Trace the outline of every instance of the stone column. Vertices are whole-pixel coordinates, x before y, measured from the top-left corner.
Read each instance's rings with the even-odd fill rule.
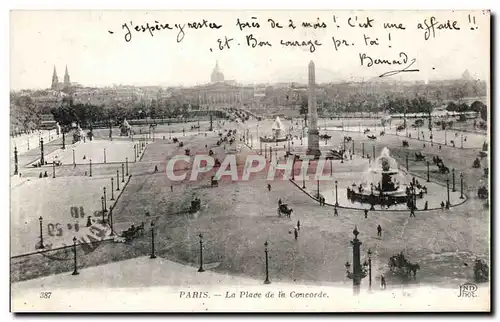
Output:
[[[308,87],[308,105],[309,121],[308,140],[308,144],[307,155],[313,155],[316,159],[321,155],[321,151],[319,149],[319,132],[317,128],[317,103],[315,89],[315,66],[313,61],[310,61],[308,69],[308,78],[309,82]]]

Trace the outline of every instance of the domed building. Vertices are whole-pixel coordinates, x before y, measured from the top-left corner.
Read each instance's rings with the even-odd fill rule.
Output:
[[[211,81],[212,83],[219,82],[224,82],[224,76],[220,69],[218,62],[217,60],[216,63],[216,64],[212,72],[211,77]]]

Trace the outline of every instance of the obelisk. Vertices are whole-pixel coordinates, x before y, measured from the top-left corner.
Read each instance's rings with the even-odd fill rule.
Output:
[[[309,117],[308,144],[307,155],[313,155],[316,159],[321,155],[321,151],[319,149],[319,132],[317,128],[317,104],[315,86],[316,88],[315,79],[315,66],[313,61],[310,61],[308,68],[308,109]]]

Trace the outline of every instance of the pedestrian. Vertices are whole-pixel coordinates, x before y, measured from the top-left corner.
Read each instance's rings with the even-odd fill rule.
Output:
[[[442,148],[440,144],[439,146],[439,150],[443,149]]]
[[[171,192],[173,192],[173,185],[171,185],[171,186],[170,189],[171,187]]]
[[[338,216],[338,211],[336,205],[334,208],[334,216]]]
[[[298,238],[298,231],[297,227],[294,227],[294,237],[296,241]]]
[[[364,217],[367,218],[368,216],[368,209],[365,209],[364,212]]]
[[[412,206],[410,210],[410,217],[415,217],[414,207]]]
[[[297,228],[299,232],[300,230],[300,220],[298,220],[297,223]]]
[[[385,278],[382,274],[381,279],[381,288],[385,290],[386,288],[386,283]]]
[[[428,201],[426,201],[424,206],[424,210],[428,210]]]
[[[158,167],[156,164],[154,170],[155,173],[158,172]]]
[[[443,201],[441,203],[441,209],[443,212],[444,208],[445,205]]]
[[[380,225],[380,223],[377,227],[377,235],[378,237],[382,237],[382,229]]]
[[[268,191],[271,191],[271,185],[269,184],[267,184]]]
[[[278,201],[278,205],[281,206],[282,204],[282,202],[281,197]]]

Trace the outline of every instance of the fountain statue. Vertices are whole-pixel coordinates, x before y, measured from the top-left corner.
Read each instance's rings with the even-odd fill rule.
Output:
[[[284,135],[285,129],[285,128],[279,117],[277,117],[272,125],[272,135],[271,137],[265,136],[260,138],[261,142],[267,142],[265,143],[272,142],[280,142],[287,141],[290,137],[290,135]]]
[[[351,201],[357,201],[363,203],[368,203],[372,205],[379,204],[390,206],[391,205],[401,203],[406,203],[411,205],[414,201],[412,197],[415,195],[422,197],[424,188],[414,181],[408,180],[404,174],[398,169],[398,165],[395,159],[390,156],[389,150],[385,147],[382,151],[380,156],[374,161],[372,166],[365,172],[365,179],[363,183],[358,185],[353,184],[352,189],[348,187],[348,196]],[[404,187],[400,186],[404,183]]]

